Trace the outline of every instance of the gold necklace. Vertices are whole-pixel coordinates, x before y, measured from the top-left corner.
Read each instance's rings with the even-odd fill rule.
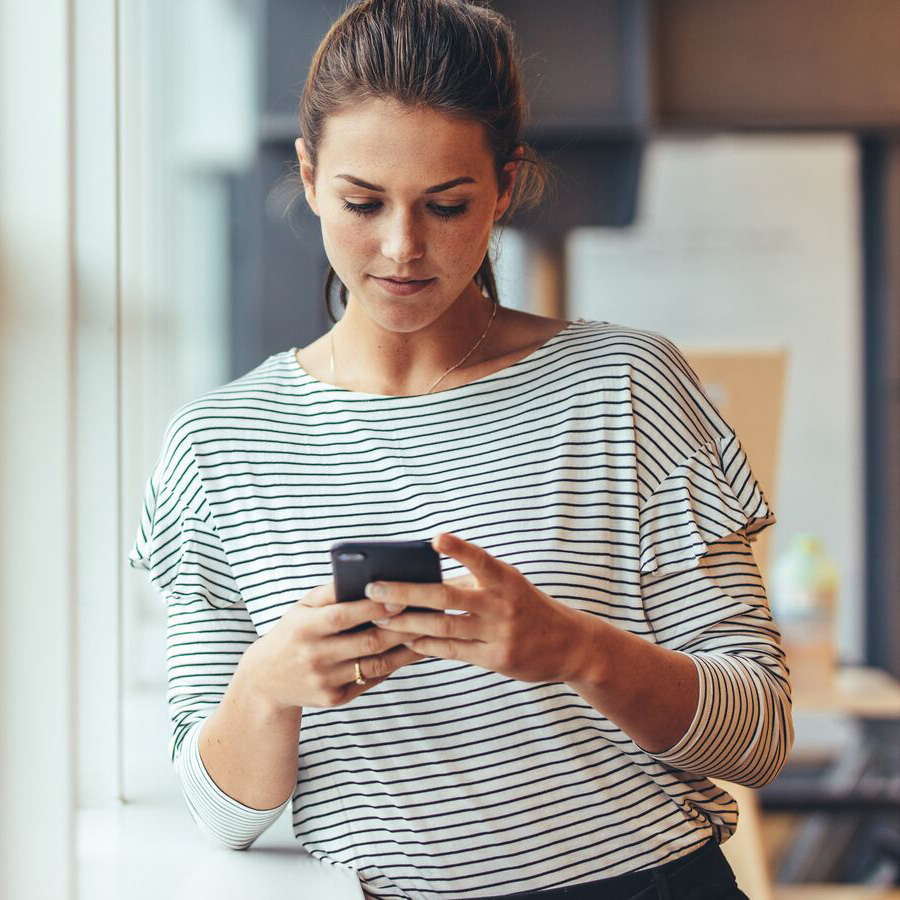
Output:
[[[430,394],[441,380],[442,380],[451,372],[463,364],[485,338],[490,328],[496,314],[498,305],[496,302],[492,302],[493,309],[491,318],[486,329],[480,338],[464,357],[456,364],[449,369],[434,382],[425,394]],[[335,363],[333,338],[334,330],[334,326],[329,330],[330,342],[330,355],[331,383],[335,385]]]

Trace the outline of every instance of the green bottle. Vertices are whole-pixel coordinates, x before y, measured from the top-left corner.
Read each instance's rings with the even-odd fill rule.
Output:
[[[836,627],[839,574],[837,565],[827,554],[820,536],[809,533],[801,533],[794,536],[785,552],[780,555],[773,567],[770,589],[770,604],[773,617],[780,630],[793,686],[819,688],[830,683],[835,671],[837,654]]]

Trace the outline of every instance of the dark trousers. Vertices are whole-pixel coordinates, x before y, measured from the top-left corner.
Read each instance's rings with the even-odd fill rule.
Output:
[[[539,891],[510,894],[501,896],[518,900],[612,900],[750,900],[737,886],[734,873],[715,839],[711,838],[707,843],[688,854],[657,867],[572,886]]]

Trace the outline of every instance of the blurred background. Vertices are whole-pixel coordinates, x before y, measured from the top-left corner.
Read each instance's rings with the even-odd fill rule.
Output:
[[[318,224],[293,180],[297,106],[312,52],[346,4],[329,0],[53,0],[28,5],[0,0],[0,814],[0,898],[227,897],[275,891],[282,897],[360,896],[303,856],[290,831],[289,809],[246,855],[212,846],[191,821],[168,757],[163,600],[126,563],[146,483],[173,411],[206,390],[240,376],[271,354],[312,342],[330,327],[322,291],[327,264]],[[757,792],[731,785],[741,805],[738,833],[723,847],[750,898],[900,898],[900,1],[886,0],[494,0],[517,29],[531,114],[525,137],[560,170],[545,203],[497,231],[493,245],[501,303],[543,315],[600,320],[662,332],[680,347],[742,442],[779,521],[753,545],[792,667],[796,737],[791,757],[775,781]]]

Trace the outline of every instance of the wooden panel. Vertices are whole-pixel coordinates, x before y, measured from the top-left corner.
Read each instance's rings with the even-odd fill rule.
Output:
[[[763,838],[763,824],[756,790],[720,779],[710,779],[717,785],[730,793],[738,804],[738,826],[736,832],[721,846],[722,852],[732,869],[739,888],[753,900],[773,900],[772,878]]]
[[[708,126],[849,127],[900,123],[900,4],[893,0],[790,0],[657,0],[658,67],[657,84],[660,123],[663,127],[701,125]]]
[[[712,402],[734,430],[749,460],[754,474],[777,517],[778,509],[776,492],[778,472],[778,455],[788,362],[787,350],[733,349],[719,351],[682,345],[683,354],[700,379]],[[769,542],[774,528],[764,531],[754,541],[753,552],[764,582],[768,585]]]
[[[565,264],[565,246],[562,240],[542,240],[534,238],[529,240],[527,256],[529,263],[528,277],[529,295],[527,299],[528,310],[532,313],[552,318],[563,318],[565,314],[565,295],[566,291]]]

